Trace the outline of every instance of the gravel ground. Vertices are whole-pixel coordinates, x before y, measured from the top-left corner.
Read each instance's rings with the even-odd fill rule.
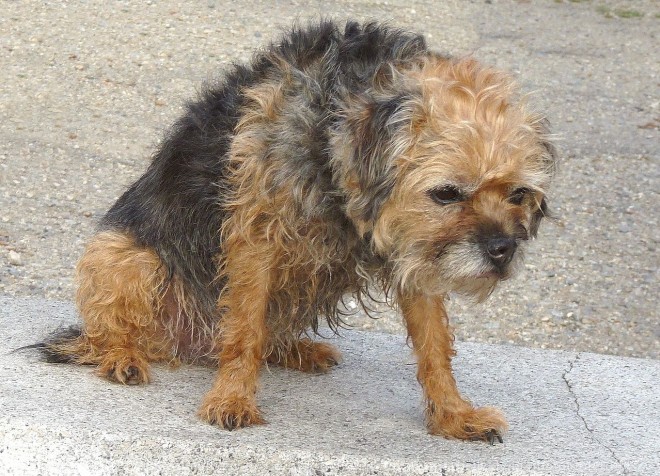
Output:
[[[434,48],[459,55],[468,54],[514,72],[536,105],[546,110],[560,139],[562,165],[550,199],[558,220],[543,225],[540,238],[529,250],[525,268],[515,279],[505,283],[486,303],[477,305],[452,299],[451,312],[458,339],[660,358],[658,311],[658,215],[660,127],[658,41],[660,9],[657,1],[426,1],[420,0],[307,2],[210,0],[203,2],[3,2],[0,27],[0,294],[71,300],[73,267],[98,219],[124,189],[144,171],[154,146],[202,82],[218,75],[232,61],[249,59],[250,53],[295,19],[327,17],[389,20],[392,24],[424,33]],[[384,310],[375,321],[359,314],[349,319],[355,327],[399,333],[403,331],[398,314]]]

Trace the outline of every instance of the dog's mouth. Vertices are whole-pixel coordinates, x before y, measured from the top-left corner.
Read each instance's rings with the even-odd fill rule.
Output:
[[[460,281],[470,280],[489,281],[500,281],[509,279],[513,274],[515,264],[519,259],[520,250],[515,250],[505,259],[494,259],[492,250],[490,254],[484,247],[482,243],[469,241],[463,241],[455,243],[444,243],[441,248],[436,254],[435,262],[446,279]]]
[[[485,271],[475,276],[475,279],[497,279],[499,280],[506,279],[510,276],[509,275],[508,273],[504,273],[500,271]]]

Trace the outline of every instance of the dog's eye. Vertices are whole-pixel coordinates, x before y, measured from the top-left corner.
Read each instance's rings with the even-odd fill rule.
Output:
[[[511,204],[517,205],[521,205],[525,197],[531,190],[525,187],[521,187],[514,190],[510,195],[508,199]]]
[[[462,201],[464,199],[464,195],[461,190],[456,187],[452,185],[449,185],[438,188],[430,190],[429,193],[432,199],[436,202],[440,204],[445,205]]]

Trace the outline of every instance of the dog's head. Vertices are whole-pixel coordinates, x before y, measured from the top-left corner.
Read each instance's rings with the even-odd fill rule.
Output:
[[[523,102],[517,99],[514,84],[506,74],[482,66],[472,59],[457,61],[434,57],[400,70],[393,66],[376,78],[372,90],[350,100],[343,132],[351,139],[335,144],[342,162],[335,169],[347,195],[347,212],[362,234],[370,234],[375,251],[390,262],[392,284],[401,289],[413,289],[432,294],[454,291],[485,297],[499,280],[508,278],[522,254],[521,245],[536,234],[541,220],[547,213],[545,193],[554,170],[555,152],[549,141],[546,123],[542,117],[528,112]]]

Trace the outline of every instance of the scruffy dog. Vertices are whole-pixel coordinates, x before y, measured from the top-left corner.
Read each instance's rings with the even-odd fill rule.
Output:
[[[374,23],[339,26],[327,21],[308,28],[297,28],[256,55],[249,66],[235,65],[218,84],[207,87],[198,101],[191,103],[154,156],[147,172],[110,208],[79,262],[77,304],[85,326],[56,333],[41,347],[50,361],[96,365],[98,374],[126,385],[149,382],[149,362],[210,361],[219,366],[218,374],[198,413],[206,421],[230,429],[264,422],[255,400],[259,370],[264,362],[309,372],[327,370],[339,361],[340,353],[330,345],[307,338],[322,315],[333,329],[342,323],[338,302],[349,293],[361,300],[373,282],[383,287],[402,312],[418,362],[418,379],[424,390],[429,432],[451,438],[499,441],[507,423],[495,408],[475,408],[459,394],[451,371],[452,343],[444,302],[450,291],[485,298],[500,280],[508,278],[521,255],[521,244],[535,235],[546,210],[545,194],[556,161],[543,117],[525,109],[509,76],[470,59],[455,59],[428,50],[422,37]]]

